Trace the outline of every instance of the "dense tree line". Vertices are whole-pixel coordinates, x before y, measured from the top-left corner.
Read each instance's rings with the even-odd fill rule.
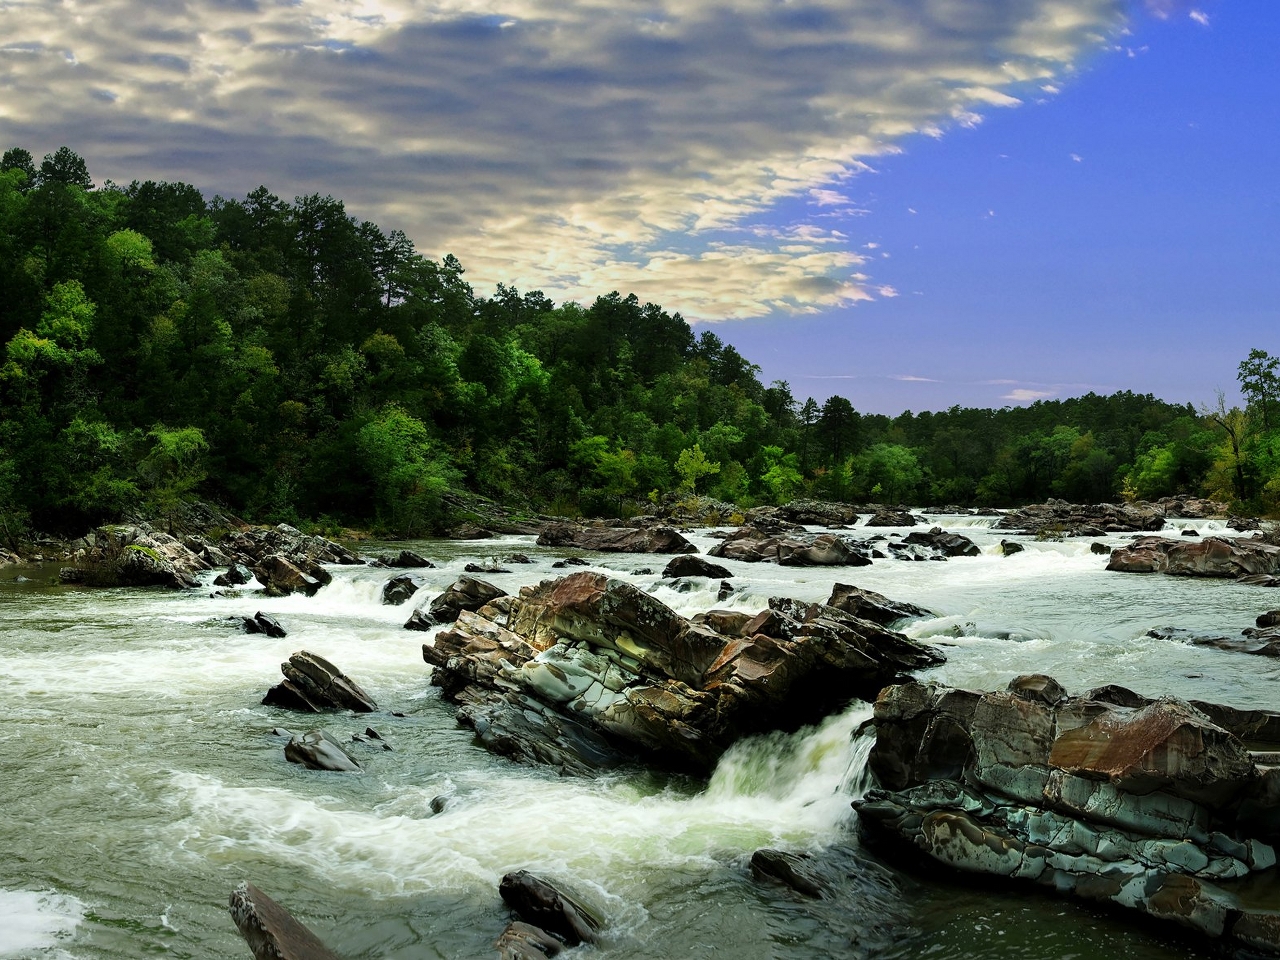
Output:
[[[746,506],[806,495],[852,501],[1013,504],[1057,496],[1084,501],[1210,492],[1259,509],[1280,499],[1280,395],[1274,358],[1255,350],[1239,369],[1248,408],[1197,410],[1126,392],[994,410],[961,408],[895,417],[861,414],[843,397],[799,402],[785,382],[762,385],[757,368],[710,330],[696,334],[679,315],[613,292],[584,307],[502,285],[488,298],[472,290],[457,259],[427,260],[404,234],[357,220],[331,195],[283,201],[262,186],[241,200],[206,198],[189,184],[148,181],[95,187],[84,160],[65,147],[36,164],[28,151],[14,147],[0,161],[0,533],[11,540],[27,529],[74,533],[141,504],[162,514],[197,494],[258,520],[331,519],[403,534],[429,531],[443,523],[447,491],[473,491],[521,507],[566,513],[617,514],[671,492],[701,492]]]

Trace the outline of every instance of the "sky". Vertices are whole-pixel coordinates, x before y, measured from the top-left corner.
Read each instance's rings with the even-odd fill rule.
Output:
[[[241,197],[262,183],[284,198],[318,192],[343,199],[350,214],[407,233],[425,256],[458,255],[479,294],[500,282],[586,303],[615,289],[662,305],[735,345],[770,381],[787,380],[797,398],[845,395],[864,413],[1006,405],[1125,389],[1198,405],[1236,399],[1235,367],[1254,346],[1274,352],[1280,298],[1280,4],[1267,0],[596,0],[0,0],[0,147],[23,146],[38,158],[65,144],[86,158],[95,181],[149,179],[192,182],[208,194]]]

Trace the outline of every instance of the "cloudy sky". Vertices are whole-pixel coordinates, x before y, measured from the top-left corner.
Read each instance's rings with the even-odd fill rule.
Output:
[[[1280,4],[1167,0],[202,0],[0,0],[0,146],[24,146],[38,157],[66,143],[85,157],[96,180],[177,179],[232,197],[264,184],[284,198],[316,191],[343,199],[351,213],[407,232],[427,256],[458,255],[480,293],[501,281],[583,302],[617,288],[706,324],[802,397],[843,393],[861,410],[885,412],[1013,403],[1126,388],[1199,404],[1234,386],[1235,365],[1253,345],[1274,351],[1280,272],[1280,74],[1272,48],[1280,35]]]

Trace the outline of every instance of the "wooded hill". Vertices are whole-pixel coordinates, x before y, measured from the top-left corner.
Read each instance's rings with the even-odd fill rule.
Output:
[[[473,491],[522,509],[615,516],[670,491],[695,491],[747,506],[805,495],[844,501],[1011,505],[1058,496],[1082,502],[1183,493],[1216,495],[1257,510],[1276,503],[1280,471],[1274,410],[1277,360],[1258,350],[1240,366],[1249,409],[1202,411],[1127,392],[994,410],[961,408],[895,417],[861,414],[843,397],[799,402],[785,382],[762,385],[757,367],[708,329],[696,334],[680,316],[614,291],[585,306],[499,285],[491,296],[476,294],[456,258],[425,259],[403,233],[350,217],[339,199],[311,194],[286,203],[262,186],[241,200],[206,197],[188,184],[147,181],[95,187],[83,159],[65,147],[36,164],[27,150],[12,148],[0,160],[0,337],[0,534],[12,539],[28,528],[72,534],[140,505],[161,512],[196,494],[258,521],[315,520],[366,526],[394,535],[425,534],[446,522],[442,497],[449,489]]]

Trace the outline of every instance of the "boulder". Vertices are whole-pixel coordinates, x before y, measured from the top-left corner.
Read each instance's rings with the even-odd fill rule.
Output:
[[[945,532],[941,527],[935,526],[927,532],[914,531],[903,539],[905,543],[926,548],[944,557],[969,557],[981,555],[981,551],[973,541],[963,535]]]
[[[434,569],[436,565],[418,553],[405,549],[394,555],[387,555],[380,558],[383,564],[389,567],[404,569]]]
[[[217,576],[213,581],[214,585],[222,587],[247,585],[254,575],[246,565],[236,563],[229,566],[224,573]]]
[[[570,946],[598,942],[601,919],[576,898],[550,882],[524,870],[504,874],[498,888],[502,899],[521,919],[543,931],[552,933]]]
[[[75,566],[60,569],[59,577],[64,582],[96,587],[134,587],[157,586],[180,589],[197,586],[196,574],[211,567],[203,558],[173,537],[154,530],[147,524],[101,526],[84,538],[85,546],[79,551]]]
[[[315,713],[332,710],[351,710],[358,713],[372,712],[378,709],[376,704],[357,684],[324,658],[304,650],[295,653],[280,667],[285,679],[268,691],[263,700],[262,704],[303,712]]]
[[[871,564],[871,560],[853,548],[844,540],[837,536],[829,534],[822,534],[809,539],[785,538],[777,545],[777,554],[778,564],[786,566],[863,566]]]
[[[856,617],[887,626],[904,619],[910,618],[936,616],[932,612],[909,603],[894,601],[876,592],[849,585],[837,583],[833,587],[831,595],[826,604]]]
[[[460,705],[458,720],[475,728],[482,744],[513,759],[550,764],[568,773],[590,772],[631,759],[706,773],[732,742],[744,735],[815,722],[856,695],[868,698],[903,672],[942,662],[937,651],[834,607],[776,598],[757,616],[713,612],[689,621],[637,587],[599,573],[582,572],[532,587],[473,612],[467,610],[423,648],[424,659],[433,666],[432,681],[448,700]]]
[[[1174,627],[1160,627],[1148,631],[1147,636],[1159,639],[1171,640],[1199,646],[1206,646],[1229,651],[1272,657],[1280,657],[1280,632],[1271,627],[1265,630],[1247,629],[1237,636],[1205,635]]]
[[[287,632],[274,617],[259,611],[252,617],[243,617],[243,624],[245,632],[251,634],[261,634],[274,638],[283,638],[287,636]]]
[[[308,564],[306,571],[281,554],[270,554],[265,557],[253,568],[254,574],[262,585],[267,596],[283,596],[295,593],[302,593],[308,596],[314,596],[332,577],[317,564]]]
[[[434,598],[425,609],[421,607],[415,610],[405,625],[405,629],[428,630],[438,625],[454,622],[462,611],[474,611],[497,599],[506,595],[505,591],[487,582],[468,575],[463,575],[441,594]]]
[[[426,578],[416,574],[405,573],[392,577],[384,584],[381,597],[382,603],[386,605],[400,605],[411,599],[427,582]]]
[[[1265,629],[1280,626],[1280,610],[1272,610],[1262,614],[1257,617],[1255,622],[1257,627],[1261,629]]]
[[[712,563],[700,556],[686,554],[675,557],[667,565],[662,572],[661,577],[666,578],[701,577],[712,579],[728,579],[733,577],[733,573],[725,567]]]
[[[907,511],[884,509],[880,509],[871,516],[865,524],[869,527],[912,527],[916,525],[916,518]]]
[[[1195,542],[1159,537],[1144,537],[1129,545],[1113,549],[1107,569],[1122,572],[1159,572],[1181,576],[1239,578],[1280,573],[1280,547],[1254,540],[1208,537]]]
[[[776,516],[781,520],[795,524],[829,527],[847,527],[855,525],[858,520],[858,513],[854,506],[847,504],[810,500],[795,500],[776,509]]]
[[[267,556],[276,555],[309,572],[311,567],[323,564],[358,565],[364,562],[347,548],[323,537],[303,534],[294,527],[283,523],[271,528],[257,528],[233,531],[219,541],[218,546],[223,552],[251,568],[256,568]]]
[[[251,883],[242,882],[232,892],[229,899],[229,913],[256,960],[339,960],[338,956],[327,948],[308,928],[298,921],[287,911]]]
[[[1019,542],[1007,540],[1001,540],[999,544],[1001,555],[1008,556],[1025,551],[1025,546]]]
[[[285,758],[290,762],[299,764],[313,770],[344,772],[361,772],[362,768],[358,761],[328,731],[321,729],[313,729],[303,734],[292,737],[284,748]]]
[[[916,683],[887,687],[875,701],[875,742],[867,765],[877,787],[856,803],[863,839],[886,850],[904,849],[954,868],[1040,884],[1061,893],[1110,902],[1191,927],[1212,936],[1232,936],[1253,947],[1266,938],[1267,920],[1275,909],[1257,909],[1234,888],[1274,868],[1280,820],[1280,779],[1256,765],[1257,747],[1280,737],[1280,714],[1163,698],[1151,700],[1119,687],[1101,688],[1073,698],[1051,677],[1017,677],[1005,691],[982,693]]]
[[[595,527],[563,522],[549,524],[543,529],[536,542],[542,546],[566,547],[606,552],[672,554],[697,553],[697,548],[674,528],[663,526],[642,529],[622,527]]]

